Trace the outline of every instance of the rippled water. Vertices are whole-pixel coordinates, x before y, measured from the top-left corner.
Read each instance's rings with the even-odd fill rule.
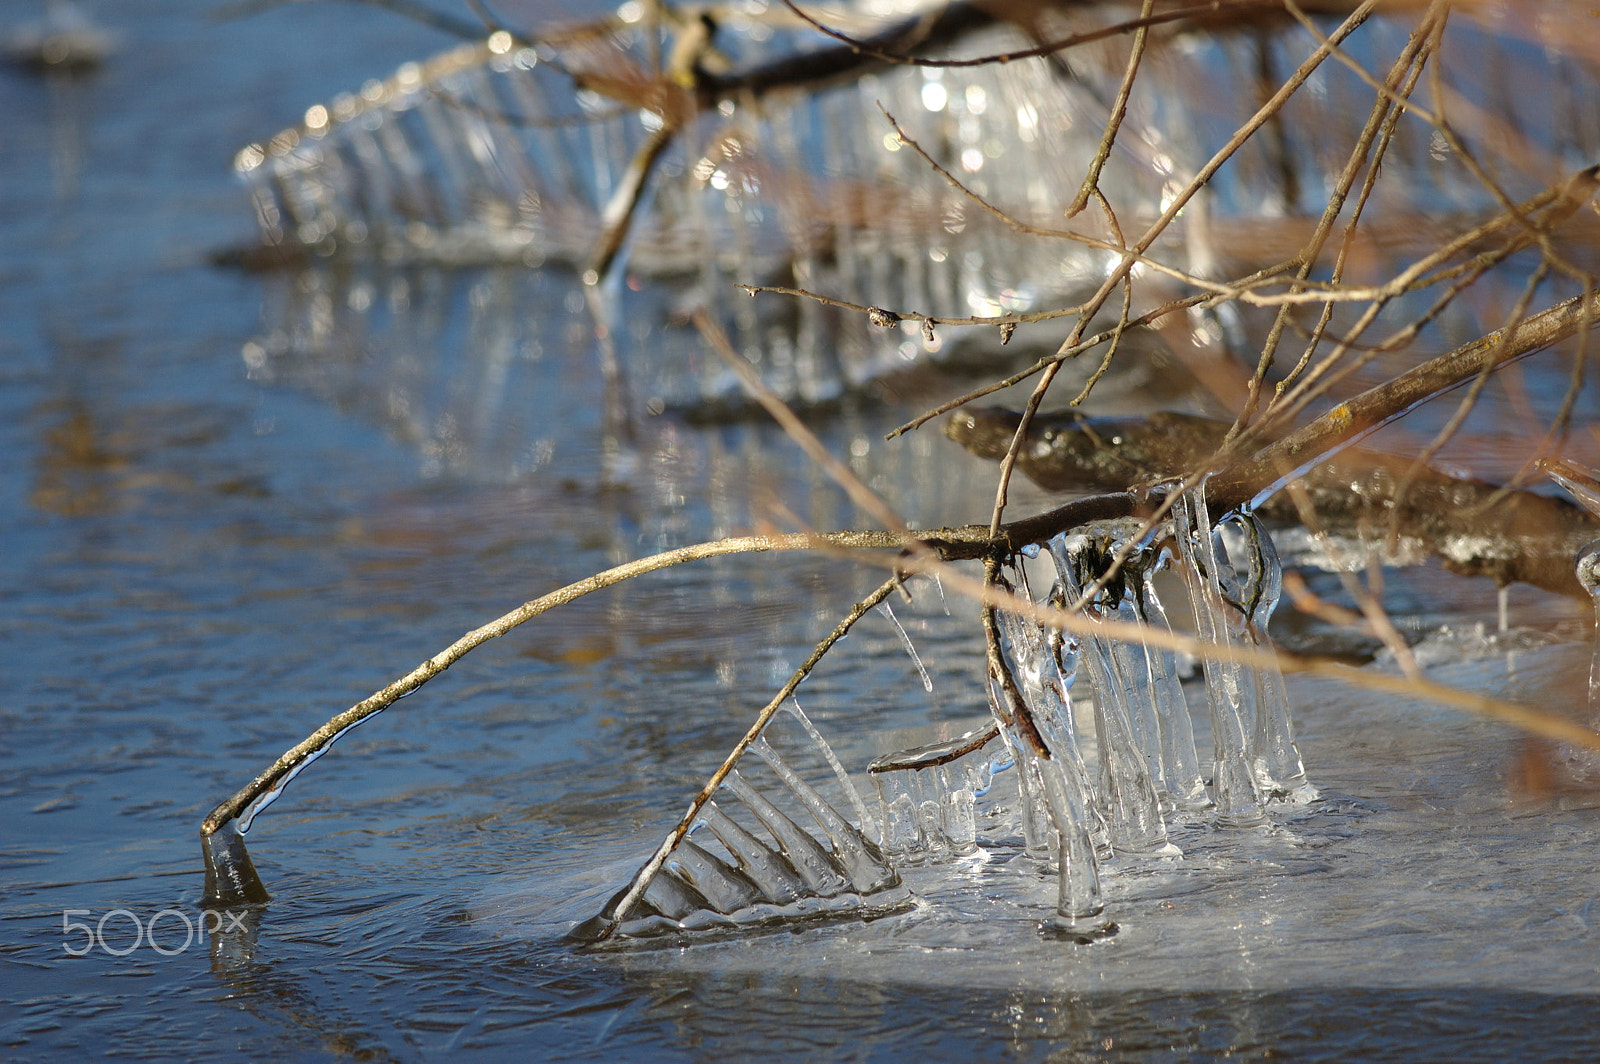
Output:
[[[663,948],[580,955],[558,940],[636,866],[769,692],[877,574],[806,556],[729,559],[656,575],[573,605],[488,646],[344,741],[254,827],[248,840],[274,901],[243,930],[183,943],[201,888],[197,825],[210,807],[321,722],[505,608],[618,561],[751,526],[781,504],[815,528],[868,524],[773,429],[653,418],[641,431],[636,464],[620,470],[601,448],[602,387],[576,281],[559,271],[254,276],[210,267],[208,254],[251,237],[246,203],[226,172],[233,151],[328,97],[447,43],[431,32],[363,8],[298,5],[241,23],[207,23],[208,4],[136,2],[102,11],[125,35],[125,50],[99,74],[66,84],[0,68],[0,523],[0,1054],[16,1059],[728,1059],[1103,1058],[1588,1059],[1598,1036],[1593,794],[1549,789],[1542,749],[1491,724],[1321,684],[1295,685],[1305,760],[1328,800],[1249,844],[1191,831],[1184,865],[1123,869],[1107,881],[1123,934],[1085,951],[1038,938],[1054,885],[1011,865],[1008,850],[909,877],[930,904],[892,918]],[[891,626],[871,617],[801,690],[807,709],[850,764],[981,715],[981,661],[971,609],[925,586],[900,612],[935,681],[927,695]],[[932,433],[890,446],[880,436],[917,398],[884,391],[818,420],[827,442],[917,522],[961,521],[983,511],[992,475]],[[1441,679],[1546,705],[1578,698],[1585,662],[1581,646],[1499,650],[1440,636]],[[1394,600],[1413,628],[1493,622],[1494,590],[1423,570],[1395,576]],[[1516,588],[1513,625],[1572,623],[1575,607]],[[313,345],[275,343],[311,322]],[[133,931],[159,915],[156,950]]]

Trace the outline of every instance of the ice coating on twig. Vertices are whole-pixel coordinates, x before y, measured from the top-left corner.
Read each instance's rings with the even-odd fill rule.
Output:
[[[884,854],[908,865],[976,852],[975,801],[989,790],[994,773],[1011,766],[1012,761],[992,728],[881,756],[873,761],[868,770],[879,798],[883,828],[880,844]]]
[[[206,871],[203,902],[207,907],[228,907],[259,904],[269,901],[270,897],[254,868],[243,841],[233,822],[227,822],[211,833],[202,835],[202,845]]]
[[[627,888],[612,897],[600,913],[574,928],[568,936],[578,942],[596,942],[613,934],[626,938],[894,910],[911,902],[911,895],[878,847],[823,798],[763,736],[748,747],[772,770],[781,786],[821,829],[825,843],[800,825],[736,769],[722,782],[772,839],[770,845],[710,801],[690,827],[690,837],[703,829],[709,835],[679,839],[645,887],[639,901],[617,919]],[[796,704],[790,712],[800,724],[811,747],[833,769],[858,809],[863,805],[830,749]],[[719,844],[727,857],[707,848]]]
[[[711,803],[673,850],[619,930],[627,936],[895,908],[910,899],[896,868],[973,854],[979,845],[977,807],[995,772],[1015,764],[1027,866],[1058,876],[1057,906],[1046,932],[1082,942],[1116,932],[1106,909],[1101,878],[1112,856],[1182,858],[1168,839],[1168,820],[1212,807],[1221,825],[1254,824],[1264,819],[1263,795],[1309,801],[1316,793],[1304,780],[1279,669],[1231,661],[1229,648],[1269,650],[1266,632],[1281,593],[1281,566],[1265,529],[1250,515],[1229,514],[1213,527],[1201,490],[1179,498],[1172,522],[1140,538],[1135,522],[1110,522],[1053,539],[1048,550],[1059,578],[1043,601],[1057,608],[1076,603],[1090,619],[1116,620],[1118,639],[1097,631],[1077,636],[1001,608],[992,615],[999,657],[991,659],[987,685],[994,724],[964,735],[876,758],[869,768],[880,806],[875,822],[839,761],[797,702],[787,706],[811,758],[804,773],[768,729],[748,747],[778,781],[765,793],[737,769],[723,782],[770,838],[770,843]],[[1201,771],[1175,653],[1155,648],[1143,633],[1172,631],[1153,574],[1175,558],[1191,589],[1200,641],[1219,649],[1203,656],[1214,742],[1210,788]],[[1070,693],[1081,674],[1094,707],[1093,764],[1087,766]],[[857,829],[813,784],[831,771],[867,832]],[[996,583],[999,589],[1036,601],[1019,557]],[[606,910],[573,934],[615,926],[620,894]],[[816,829],[800,827],[795,807],[803,807]]]
[[[887,602],[879,603],[876,608],[891,624],[895,628],[906,651],[917,668],[924,690],[930,693],[933,691],[933,685],[930,677],[908,634]]]

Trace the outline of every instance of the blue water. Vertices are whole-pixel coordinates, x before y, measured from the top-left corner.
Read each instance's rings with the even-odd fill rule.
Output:
[[[1242,873],[1193,839],[1195,887],[1110,885],[1129,930],[1101,952],[1066,954],[1031,931],[1048,909],[1049,882],[983,866],[919,883],[950,912],[638,953],[580,955],[558,935],[644,857],[760,703],[878,573],[808,556],[729,559],[661,574],[580,602],[486,647],[346,740],[299,780],[248,835],[273,903],[221,938],[201,922],[198,825],[208,810],[314,727],[483,622],[533,596],[625,559],[750,527],[783,508],[819,529],[868,523],[772,429],[651,421],[626,475],[607,486],[594,341],[573,277],[554,270],[255,275],[210,265],[211,253],[253,239],[248,203],[228,172],[234,150],[298,120],[305,108],[452,42],[438,33],[364,6],[293,5],[242,21],[210,22],[202,0],[134,0],[90,8],[124,43],[103,70],[68,83],[0,67],[0,1050],[6,1059],[844,1059],[1590,1059],[1599,1038],[1592,852],[1600,826],[1583,796],[1558,809],[1524,805],[1512,781],[1521,743],[1495,726],[1319,687],[1303,691],[1303,744],[1313,777],[1337,801],[1298,829],[1310,844],[1269,842]],[[801,693],[852,768],[904,738],[981,715],[981,653],[971,610],[924,586],[915,606],[896,606],[934,679],[926,694],[892,627],[870,617]],[[825,440],[917,522],[963,521],[984,512],[992,475],[935,434],[886,447],[880,435],[917,402],[889,395],[818,421]],[[1400,581],[1399,600],[1434,618],[1488,618],[1494,592],[1432,573]],[[1569,698],[1582,662],[1548,651],[1557,684],[1529,697]],[[1494,691],[1523,681],[1498,658],[1459,679]],[[1577,616],[1567,605],[1518,589],[1517,617]],[[0,8],[0,32],[39,13],[16,0]],[[391,307],[389,316],[346,314],[355,298]]]

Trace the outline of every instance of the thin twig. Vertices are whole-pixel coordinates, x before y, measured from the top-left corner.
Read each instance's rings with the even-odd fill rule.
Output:
[[[1135,32],[1125,72],[1102,134],[1102,138],[1078,192],[1065,212],[1069,218],[1074,217],[1086,207],[1091,195],[1099,193],[1099,181],[1103,168],[1109,159],[1126,112],[1127,105],[1145,50],[1149,20],[1155,0],[1143,0],[1139,19],[1140,25]]]
[[[1007,64],[1025,59],[1049,57],[1074,47],[1135,32],[1142,33],[1152,27],[1195,19],[1213,20],[1221,16],[1273,15],[1281,10],[1281,0],[1215,0],[1156,14],[1144,14],[1140,17],[1055,39],[1033,47],[958,59],[938,59],[919,56],[903,51],[888,51],[874,40],[857,39],[826,25],[807,13],[791,0],[782,2],[798,17],[823,34],[841,42],[850,53],[882,64],[934,68],[960,68]]]
[[[741,553],[815,549],[819,544],[834,547],[898,548],[899,538],[886,533],[848,533],[827,535],[801,534],[735,537],[675,549],[619,565],[539,597],[466,634],[401,677],[336,716],[286,752],[240,791],[219,805],[205,819],[201,831],[208,835],[230,820],[311,757],[319,753],[352,726],[417,690],[477,647],[550,610],[633,577],[696,560]]]

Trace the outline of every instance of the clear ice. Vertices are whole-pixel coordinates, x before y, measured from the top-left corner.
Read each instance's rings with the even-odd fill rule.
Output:
[[[1220,569],[1219,578],[1228,584],[1226,619],[1232,636],[1240,644],[1270,653],[1272,646],[1266,630],[1283,591],[1281,564],[1269,534],[1253,514],[1232,513],[1219,522],[1216,536],[1224,549],[1216,554]],[[1302,803],[1315,799],[1317,792],[1307,781],[1302,759],[1294,739],[1286,688],[1281,670],[1274,656],[1268,662],[1247,667],[1252,725],[1248,752],[1262,796]]]
[[[880,802],[881,850],[901,863],[914,864],[968,855],[977,850],[976,799],[988,794],[994,773],[1012,766],[1010,751],[996,741],[996,731],[988,729],[886,755],[874,760],[868,769]]]
[[[1204,808],[1210,803],[1194,740],[1193,728],[1181,682],[1176,652],[1152,646],[1145,642],[1152,694],[1161,730],[1161,754],[1166,796],[1176,807],[1188,810]],[[1154,585],[1155,572],[1169,562],[1172,554],[1164,549],[1151,558],[1132,586],[1134,612],[1140,624],[1165,633],[1173,631]]]
[[[1096,634],[1081,640],[1080,666],[1091,681],[1101,783],[1097,800],[1110,829],[1112,845],[1118,852],[1157,853],[1169,846],[1156,781],[1163,778],[1159,721],[1151,684],[1147,648],[1124,643],[1116,647],[1109,638]],[[1066,605],[1076,602],[1105,570],[1106,544],[1082,534],[1052,538],[1050,548]],[[1091,618],[1119,618],[1125,595],[1126,571],[1085,603],[1084,613]]]
[[[1219,649],[1222,653],[1202,655],[1213,737],[1212,789],[1217,823],[1232,826],[1249,826],[1263,820],[1262,800],[1250,756],[1245,714],[1254,708],[1247,704],[1245,668],[1228,656],[1233,640],[1219,575],[1219,559],[1202,483],[1179,497],[1173,508],[1174,531],[1194,614],[1199,642]]]
[[[924,690],[931,693],[934,688],[930,677],[908,634],[887,601],[879,604],[876,608],[895,628],[906,651],[917,668]]]
[[[748,748],[770,771],[777,784],[764,792],[736,768],[723,783],[723,789],[745,808],[756,829],[743,825],[714,801],[705,804],[686,836],[675,845],[630,910],[617,916],[626,888],[612,897],[600,912],[569,932],[574,942],[593,942],[606,935],[614,923],[617,937],[630,938],[843,915],[890,911],[910,903],[911,895],[878,845],[847,819],[768,739],[771,724]],[[801,730],[791,746],[821,762],[833,774],[865,823],[865,807],[832,751],[796,703],[788,711]],[[821,836],[806,829],[773,798],[786,793],[793,811],[816,824]]]
[[[1079,767],[1074,767],[1064,745],[1072,724],[1053,717],[1056,705],[1028,706],[1018,690],[998,676],[991,676],[991,690],[998,724],[1017,763],[1024,827],[1029,853],[1039,856],[1052,850],[1058,867],[1058,906],[1049,930],[1081,939],[1090,939],[1114,932],[1116,926],[1106,919],[1098,857],[1089,826],[1096,815]],[[1043,745],[1042,749],[1032,740],[1035,735]],[[1031,721],[1034,727],[1031,731],[1024,722]]]

